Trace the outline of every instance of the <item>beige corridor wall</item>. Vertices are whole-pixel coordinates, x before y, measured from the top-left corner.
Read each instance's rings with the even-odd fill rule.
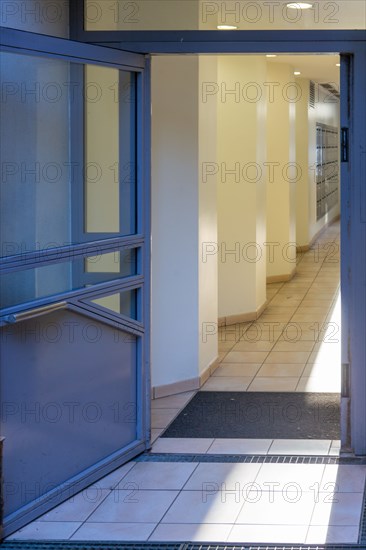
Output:
[[[266,251],[263,244],[266,239],[266,196],[264,163],[266,159],[266,135],[265,131],[266,109],[266,95],[264,83],[266,82],[266,61],[264,56],[219,56],[218,61],[218,72],[217,95],[219,99],[218,106],[218,226],[219,304],[219,317],[231,323],[242,320],[244,315],[249,314],[253,317],[266,301]]]
[[[152,352],[152,384],[157,396],[199,387],[199,376],[217,359],[217,262],[202,263],[202,243],[217,241],[216,220],[216,180],[203,184],[201,177],[201,163],[206,159],[216,158],[216,103],[203,105],[200,98],[201,81],[216,80],[215,62],[194,56],[159,56],[152,61]],[[211,134],[206,137],[208,128]]]
[[[296,165],[295,130],[295,105],[301,91],[294,79],[293,68],[289,64],[268,62],[267,73],[267,81],[271,84],[270,91],[267,97],[267,121],[266,125],[267,145],[267,243],[267,280],[272,281],[288,280],[293,274],[296,264],[296,211],[295,207],[296,195],[296,180],[297,176]]]

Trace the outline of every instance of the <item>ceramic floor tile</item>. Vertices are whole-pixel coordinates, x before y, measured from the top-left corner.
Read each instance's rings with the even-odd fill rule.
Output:
[[[151,403],[152,409],[158,409],[162,408],[167,409],[176,409],[183,408],[193,396],[196,392],[187,392],[179,394],[152,400]]]
[[[87,522],[98,523],[108,522],[125,523],[156,523],[160,521],[178,494],[178,491],[166,491],[140,490],[132,484],[130,490],[114,490],[88,519]]]
[[[203,492],[207,494],[211,492],[216,493],[225,492],[225,490],[235,489],[237,487],[243,487],[249,483],[253,483],[260,469],[261,464],[231,463],[200,463],[184,487],[184,491],[189,490],[194,490]]]
[[[299,381],[298,385],[296,389],[297,392],[326,393],[340,393],[341,389],[341,385],[340,380],[318,377],[302,377]]]
[[[351,543],[355,544],[358,542],[359,528],[358,526],[332,526],[327,525],[323,526],[310,526],[305,543],[308,544],[322,544],[326,543],[331,544],[347,544]]]
[[[153,444],[152,451],[154,453],[173,453],[177,454],[184,453],[196,453],[201,454],[206,452],[213,442],[213,439],[207,438],[160,438]]]
[[[70,522],[77,521],[84,522],[96,508],[107,498],[111,491],[106,489],[101,489],[97,487],[89,487],[56,507],[52,510],[40,517],[38,521],[53,521]]]
[[[272,349],[276,342],[257,340],[252,341],[246,340],[242,340],[233,347],[232,351],[243,351],[256,352],[254,351],[268,352]]]
[[[326,491],[331,490],[335,492],[348,492],[352,493],[359,492],[363,493],[365,487],[366,471],[366,466],[356,465],[346,465],[343,464],[339,465],[326,465],[321,483],[321,491]]]
[[[299,363],[304,364],[307,360],[310,354],[310,351],[292,351],[294,352],[286,351],[271,351],[265,361],[265,363],[295,363]]]
[[[262,363],[223,363],[214,371],[213,376],[235,377],[242,376],[252,378],[256,375]]]
[[[288,341],[281,340],[276,343],[272,351],[277,352],[311,352],[314,346],[314,342],[306,340]]]
[[[319,495],[319,502],[315,504],[313,516],[311,520],[311,525],[353,526],[358,526],[360,521],[363,501],[363,493],[335,493],[334,495],[321,493]]]
[[[179,495],[163,518],[162,523],[184,523],[199,524],[203,523],[210,524],[233,524],[243,504],[240,498],[236,498],[237,494],[221,492],[207,486],[204,490],[182,491]]]
[[[201,391],[246,391],[253,378],[254,377],[245,377],[243,376],[237,377],[211,376],[207,381],[201,388]]]
[[[292,492],[288,491],[280,492],[253,491],[245,495],[245,502],[238,516],[236,523],[241,524],[256,524],[281,525],[299,525],[308,526],[310,521],[314,506],[314,497],[312,493],[305,493],[300,490],[297,492]]]
[[[151,541],[176,541],[180,542],[185,540],[201,542],[210,542],[214,541],[219,542],[226,542],[228,536],[232,528],[232,524],[207,524],[203,523],[199,524],[169,524],[164,524],[160,523],[155,530],[149,539]]]
[[[69,521],[70,522],[63,521],[45,522],[35,521],[9,536],[6,540],[68,540],[81,524],[82,523]]]
[[[215,439],[212,445],[207,452],[207,454],[255,454],[266,455],[273,440],[267,439],[231,439]]]
[[[154,523],[121,523],[117,522],[113,523],[109,522],[95,523],[89,522],[83,524],[71,538],[71,540],[92,541],[146,541],[155,528],[156,524]]]
[[[278,491],[282,493],[287,488],[291,491],[296,491],[297,486],[302,492],[311,492],[314,484],[318,484],[317,487],[320,487],[321,482],[324,469],[324,465],[316,464],[278,464],[264,463],[255,481],[261,491]],[[291,489],[290,484],[295,484],[296,486]],[[273,489],[271,485],[273,483]],[[271,448],[270,453],[272,454]]]
[[[95,488],[97,489],[113,489],[136,464],[134,461],[130,461],[121,467],[94,483],[90,488],[91,489]]]
[[[257,351],[259,352],[253,351],[230,351],[226,356],[223,362],[226,363],[262,363],[266,358],[268,354],[267,352]]]
[[[169,408],[165,409],[152,409],[151,414],[151,427],[155,429],[161,429],[166,427],[177,415],[181,410],[178,408]]]
[[[276,439],[273,443],[270,449],[270,454],[278,454],[303,455],[301,454],[310,455],[327,455],[330,449],[331,444],[331,440],[320,440],[288,439]]]
[[[244,525],[236,524],[229,535],[228,542],[241,544],[243,540],[248,543],[261,543],[265,544],[270,543],[274,544],[279,543],[292,543],[297,544],[305,542],[307,531],[308,530],[307,526],[299,525]],[[264,517],[262,521],[266,521]]]
[[[256,377],[252,382],[248,388],[248,391],[254,392],[252,391],[260,392],[264,391],[293,392],[298,384],[298,378],[288,377]]]
[[[293,364],[270,364],[265,363],[259,370],[257,374],[257,378],[264,377],[295,377],[299,379],[303,372],[306,364],[297,363]]]
[[[197,463],[182,463],[176,462],[172,463],[156,462],[138,462],[133,469],[123,479],[116,488],[128,490],[130,486],[134,486],[141,490],[178,490],[182,488],[188,479],[197,467]]]

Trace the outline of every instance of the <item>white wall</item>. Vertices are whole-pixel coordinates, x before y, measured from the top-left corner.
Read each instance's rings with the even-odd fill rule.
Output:
[[[209,181],[204,181],[203,174],[203,168],[207,162],[211,162],[217,155],[217,107],[215,103],[206,102],[203,92],[208,82],[215,82],[217,78],[217,56],[199,56],[199,168],[198,178],[199,224],[199,233],[198,238],[199,250],[199,369],[201,374],[218,356],[218,341],[216,332],[218,313],[218,270],[217,261],[206,261],[205,253],[211,245],[207,243],[217,243],[218,236],[217,227],[217,176],[212,176]]]
[[[230,323],[236,316],[256,312],[266,301],[266,252],[263,244],[266,239],[266,208],[264,163],[266,159],[265,119],[266,115],[266,94],[264,84],[266,80],[266,64],[264,56],[220,56],[218,62],[218,98],[218,195],[219,287],[219,318],[231,317]],[[235,174],[229,174],[228,170],[234,170]],[[225,93],[233,89],[236,93]],[[235,250],[234,255],[228,252]],[[247,85],[255,82],[254,86]]]
[[[301,93],[294,81],[293,70],[290,65],[268,62],[267,77],[272,89],[267,98],[267,162],[271,164],[267,168],[267,240],[268,244],[267,265],[267,277],[271,280],[287,280],[292,274],[296,264],[296,213],[295,209],[297,173],[295,167],[296,158],[295,143],[295,107],[297,99]]]
[[[201,183],[200,163],[205,158],[215,157],[216,140],[215,129],[215,109],[207,105],[201,109],[199,91],[201,80],[215,78],[215,65],[209,62],[205,68],[204,60],[194,56],[161,56],[153,59],[152,68],[152,296],[152,383],[154,387],[175,383],[183,380],[198,379],[199,375],[217,355],[217,337],[202,341],[202,323],[217,321],[217,268],[214,263],[203,264],[201,260],[201,241],[210,241],[216,238],[216,186]],[[212,133],[208,139],[203,139],[199,132],[207,132],[207,123]]]

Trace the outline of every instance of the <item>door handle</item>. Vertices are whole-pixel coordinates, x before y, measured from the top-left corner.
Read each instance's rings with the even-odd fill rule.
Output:
[[[7,324],[14,324],[19,322],[24,321],[53,312],[59,310],[67,308],[67,302],[65,301],[60,302],[48,305],[18,313],[8,315],[1,320]]]

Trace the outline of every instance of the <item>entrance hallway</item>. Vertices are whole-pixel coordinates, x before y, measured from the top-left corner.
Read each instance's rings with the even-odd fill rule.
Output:
[[[11,536],[8,540],[27,539],[150,541],[173,541],[283,543],[354,543],[358,542],[366,473],[366,466],[338,463],[339,441],[295,440],[174,439],[158,438],[153,446],[153,452],[204,455],[169,462],[169,455],[147,455],[130,462]],[[339,275],[339,223],[327,229],[308,252],[299,257],[297,273],[291,282],[270,285],[268,292],[269,306],[258,322],[220,330],[221,364],[202,389],[215,390],[340,392]],[[157,438],[193,395],[193,391],[155,400],[152,404],[153,437]],[[291,463],[269,463],[268,455],[322,455],[313,464],[305,463],[299,458]],[[219,458],[219,454],[264,455],[251,462],[230,463]],[[260,338],[254,338],[257,326],[269,326],[275,326],[273,341],[263,331]],[[328,322],[333,331],[320,329],[320,338],[314,338],[314,327],[317,323],[323,328]],[[297,327],[302,332],[294,339],[292,331]]]

